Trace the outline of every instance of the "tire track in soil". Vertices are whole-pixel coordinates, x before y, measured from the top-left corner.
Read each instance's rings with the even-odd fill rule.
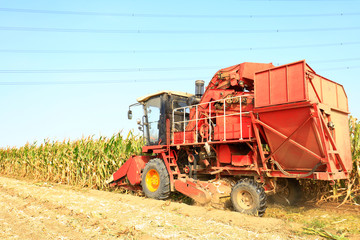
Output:
[[[93,190],[75,190],[61,185],[35,184],[0,176],[0,238],[9,239],[21,238],[28,239],[142,239],[290,239],[302,239],[290,233],[283,221],[277,219],[253,217],[233,212],[212,209],[165,201],[160,201],[138,197],[126,194],[113,193]]]

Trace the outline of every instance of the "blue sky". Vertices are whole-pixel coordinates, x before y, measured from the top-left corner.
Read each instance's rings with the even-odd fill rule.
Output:
[[[126,133],[136,126],[136,120],[130,121],[126,117],[129,104],[135,103],[137,97],[161,90],[174,90],[194,93],[194,80],[203,79],[207,83],[218,69],[244,62],[271,62],[276,66],[304,59],[319,74],[343,85],[348,95],[350,110],[355,117],[360,117],[359,71],[360,67],[360,1],[160,1],[123,1],[107,0],[101,1],[85,0],[40,1],[13,0],[0,2],[0,147],[20,146],[28,142],[50,140],[75,140],[85,136],[110,136],[120,131]]]

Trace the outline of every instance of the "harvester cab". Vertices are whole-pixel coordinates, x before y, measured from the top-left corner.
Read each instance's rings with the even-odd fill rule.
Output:
[[[130,108],[133,106],[140,105],[143,107],[143,115],[142,120],[138,119],[137,122],[139,126],[139,130],[142,131],[146,146],[157,145],[164,145],[167,143],[166,124],[167,121],[172,121],[172,117],[173,109],[180,108],[187,106],[197,100],[193,94],[175,91],[159,91],[159,92],[141,97],[137,99],[137,103],[130,105],[128,113],[128,118],[131,119],[132,117],[132,112]],[[184,110],[180,110],[175,112],[176,118],[175,116],[176,121],[189,121],[189,112],[185,112]],[[179,130],[183,130],[181,126],[177,126]]]
[[[130,106],[139,105],[143,106],[144,115],[138,123],[146,142],[142,149],[143,155],[132,156],[109,178],[108,183],[133,190],[142,190],[147,197],[158,199],[165,199],[173,192],[177,191],[203,204],[210,202],[221,204],[224,199],[230,199],[235,210],[247,214],[263,216],[265,212],[267,195],[274,195],[290,204],[298,202],[302,193],[298,179],[306,179],[332,181],[349,178],[352,166],[348,125],[348,106],[347,97],[343,86],[319,75],[304,60],[276,67],[269,63],[243,63],[219,70],[210,81],[204,92],[204,81],[196,80],[195,95],[173,91],[163,91],[138,98],[137,103]],[[128,116],[132,118],[132,113],[129,109]]]

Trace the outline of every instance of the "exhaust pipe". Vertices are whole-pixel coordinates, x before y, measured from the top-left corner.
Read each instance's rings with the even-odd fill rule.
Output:
[[[204,93],[204,83],[206,83],[202,80],[196,80],[195,83],[195,94],[196,98],[201,98]]]

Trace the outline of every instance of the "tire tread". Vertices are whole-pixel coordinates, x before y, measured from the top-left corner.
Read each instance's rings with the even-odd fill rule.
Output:
[[[164,163],[162,159],[158,158],[154,158],[149,161],[146,165],[143,171],[142,176],[142,180],[141,184],[145,195],[146,196],[150,198],[161,200],[167,199],[170,195],[170,181],[169,174]],[[145,181],[145,177],[147,172],[152,169],[156,169],[159,174],[160,178],[160,183],[159,188],[157,191],[153,192],[149,191],[146,186]]]
[[[244,178],[239,181],[233,188],[231,194],[231,200],[235,209],[237,211],[245,213],[249,215],[254,215],[262,217],[265,213],[267,206],[267,195],[266,195],[263,187],[257,182],[253,179],[249,178]],[[240,208],[237,204],[235,199],[235,195],[239,188],[244,188],[242,187],[249,188],[250,188],[256,192],[258,199],[259,204],[255,207],[256,208],[249,211],[250,210],[245,210]]]

